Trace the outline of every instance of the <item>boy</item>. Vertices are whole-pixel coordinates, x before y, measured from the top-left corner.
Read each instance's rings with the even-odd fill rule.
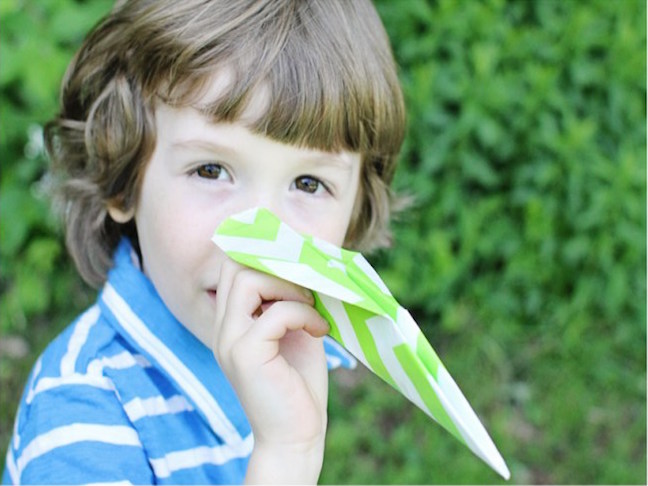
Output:
[[[61,112],[45,131],[66,225],[67,244],[82,277],[101,291],[97,302],[51,344],[35,365],[18,412],[3,482],[48,483],[161,483],[316,482],[321,468],[326,428],[327,361],[349,361],[348,355],[325,337],[329,324],[312,308],[313,296],[303,288],[234,264],[209,241],[214,229],[225,217],[252,206],[267,206],[293,227],[336,244],[366,250],[385,244],[392,201],[389,188],[404,130],[404,107],[393,61],[382,25],[369,1],[295,0],[231,1],[124,0],[90,33],[68,69],[63,85]]]

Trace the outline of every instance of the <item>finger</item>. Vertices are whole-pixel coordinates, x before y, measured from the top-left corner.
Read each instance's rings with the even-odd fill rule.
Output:
[[[248,330],[236,344],[233,353],[233,362],[240,373],[245,374],[242,369],[249,367],[251,359],[259,365],[273,364],[272,369],[286,371],[292,368],[303,379],[303,383],[320,405],[326,404],[328,374],[323,344],[321,339],[330,329],[325,319],[311,306],[292,301],[274,303]],[[282,386],[289,386],[293,380],[285,381]],[[282,361],[289,366],[281,365]]]
[[[213,325],[216,326],[215,332],[213,333],[214,341],[212,344],[212,350],[218,350],[218,344],[222,341],[223,324],[225,317],[225,313],[227,309],[227,303],[234,276],[245,267],[228,258],[221,265],[216,294],[216,302],[215,321]]]
[[[330,327],[327,321],[310,305],[296,301],[283,301],[276,302],[266,310],[260,319],[259,325],[255,326],[260,339],[269,340],[278,340],[284,337],[288,331],[304,330],[313,337],[322,337],[330,331]]]
[[[331,330],[326,320],[312,307],[304,303],[293,301],[275,302],[247,331],[240,339],[250,356],[256,356],[260,362],[266,362],[279,355],[280,341],[291,331],[303,331],[312,337],[318,338],[323,336]]]
[[[322,338],[310,336],[306,331],[301,330],[297,331],[288,331],[284,337],[279,340],[279,355],[284,358],[291,367],[297,370],[305,379],[308,386],[314,390],[320,390],[327,380],[328,376],[326,357]],[[325,397],[326,393],[322,393],[321,396]],[[315,393],[319,397],[320,393]],[[327,388],[323,388],[324,392]]]
[[[222,323],[227,306],[229,294],[235,275],[245,267],[228,258],[226,258],[221,265],[216,292],[216,306],[215,319],[217,323]]]
[[[285,301],[293,301],[305,303],[311,306],[314,302],[313,296],[310,291],[288,281],[263,273],[245,267],[235,275],[230,290],[227,301],[228,308],[232,306],[250,316],[254,315],[264,302]]]
[[[264,302],[275,301],[296,301],[310,306],[315,302],[311,292],[290,282],[245,267],[228,265],[223,268],[223,281],[219,281],[219,285],[217,293],[217,322],[220,327],[217,346],[223,349],[239,339],[241,335],[247,331],[254,321]],[[221,284],[223,288],[222,296],[218,295],[221,291]]]

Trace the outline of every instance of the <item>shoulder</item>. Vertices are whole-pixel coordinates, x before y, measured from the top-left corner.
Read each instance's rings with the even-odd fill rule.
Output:
[[[36,395],[51,390],[75,385],[84,386],[96,386],[100,388],[110,389],[110,385],[105,379],[103,368],[117,356],[127,351],[125,343],[107,322],[98,305],[92,305],[65,329],[48,345],[35,364],[28,382],[23,399],[24,402],[31,403]]]
[[[111,457],[115,470],[132,468],[146,460],[138,435],[125,414],[112,380],[105,372],[105,368],[111,365],[117,355],[130,354],[102,316],[98,306],[92,306],[59,335],[46,349],[36,363],[26,386],[16,419],[14,433],[7,457],[7,469],[12,479],[22,482],[53,482],[52,471],[56,469],[58,478],[65,477],[67,482],[87,482],[106,473],[106,481],[115,474],[104,469],[102,457]],[[90,471],[93,477],[83,477]],[[140,477],[145,483],[150,477]]]

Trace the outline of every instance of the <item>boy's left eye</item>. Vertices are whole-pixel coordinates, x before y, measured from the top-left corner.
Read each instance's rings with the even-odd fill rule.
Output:
[[[314,177],[310,176],[299,176],[294,182],[294,187],[298,190],[305,192],[309,194],[316,194],[326,189],[325,185],[318,179]]]

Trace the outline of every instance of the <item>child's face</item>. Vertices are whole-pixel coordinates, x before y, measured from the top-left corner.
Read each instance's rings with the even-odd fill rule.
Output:
[[[215,294],[218,290],[220,268],[226,257],[210,240],[218,224],[230,215],[255,206],[262,206],[270,209],[296,230],[314,235],[337,245],[342,245],[349,224],[359,186],[360,156],[354,153],[326,153],[284,144],[252,133],[239,124],[214,124],[198,111],[190,108],[177,109],[162,105],[156,111],[157,141],[154,153],[145,170],[141,191],[134,213],[145,272],[172,313],[205,344],[210,345],[215,312]],[[115,209],[110,209],[111,216],[124,219]]]

